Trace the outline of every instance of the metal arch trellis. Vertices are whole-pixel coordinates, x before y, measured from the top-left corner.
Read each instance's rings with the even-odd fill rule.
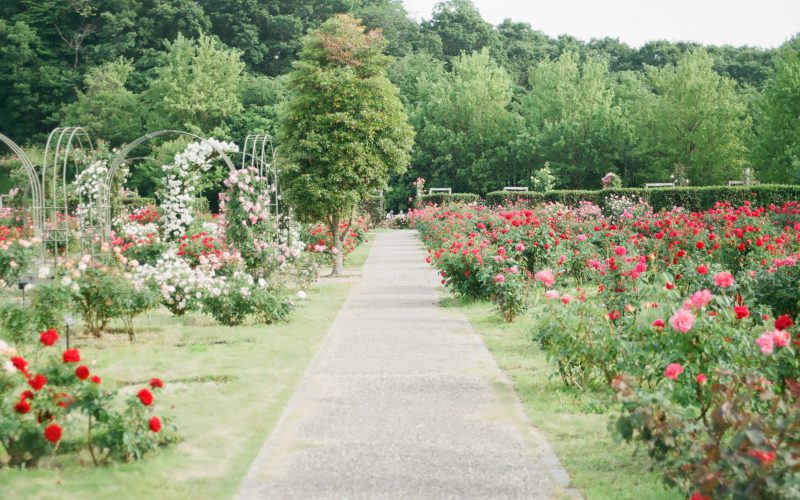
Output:
[[[92,152],[93,146],[89,133],[81,127],[58,127],[51,132],[46,142],[40,178],[41,176],[42,205],[40,209],[42,241],[45,258],[52,249],[54,257],[61,251],[66,255],[70,253],[70,242],[74,233],[69,215],[69,200],[68,185],[80,174],[77,162],[73,162],[75,153],[80,152],[83,156],[82,161],[88,158],[87,150]],[[85,251],[92,243],[87,244],[87,238],[94,241],[97,227],[79,227],[81,251]],[[69,175],[70,166],[73,166],[74,177]]]
[[[204,138],[191,132],[169,129],[148,133],[129,143],[121,149],[114,159],[101,186],[100,200],[100,209],[102,213],[102,227],[99,232],[101,241],[105,243],[110,242],[111,237],[112,217],[111,195],[114,182],[120,169],[126,161],[128,156],[134,149],[151,140],[166,135],[174,135],[188,137],[201,142],[209,144],[225,163],[231,172],[237,171],[234,163],[226,153]]]
[[[38,177],[35,165],[25,153],[22,148],[6,135],[0,133],[0,141],[7,146],[22,163],[28,182],[28,189],[31,195],[30,217],[32,229],[32,234],[35,243],[34,247],[36,252],[35,265],[43,261],[45,256],[44,247],[42,243],[43,223],[42,213],[44,204],[44,194],[42,185]],[[34,277],[38,273],[34,273]]]
[[[272,136],[264,133],[260,134],[257,133],[246,136],[242,150],[242,168],[254,167],[258,169],[260,177],[266,178],[268,184],[271,185],[274,195],[270,197],[270,209],[275,218],[278,219],[280,215],[280,195],[277,165],[277,149],[273,147]]]

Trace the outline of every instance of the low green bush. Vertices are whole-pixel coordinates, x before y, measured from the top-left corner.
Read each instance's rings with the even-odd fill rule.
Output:
[[[480,201],[480,196],[473,193],[455,193],[451,194],[445,193],[435,193],[421,196],[419,200],[419,205],[435,204],[441,206],[451,203],[476,203]]]
[[[586,190],[558,190],[541,193],[526,191],[511,192],[507,191],[490,192],[485,197],[487,205],[494,206],[517,202],[532,205],[549,202],[556,202],[568,205],[575,205],[582,201],[589,201],[605,209],[607,200],[613,195],[640,198],[646,201],[656,210],[668,210],[676,206],[692,211],[702,211],[713,207],[718,202],[728,202],[734,205],[741,205],[748,201],[757,206],[783,203],[800,199],[800,185],[756,185],[754,186],[720,186],[657,188],[653,189],[631,188],[608,189],[592,191]]]

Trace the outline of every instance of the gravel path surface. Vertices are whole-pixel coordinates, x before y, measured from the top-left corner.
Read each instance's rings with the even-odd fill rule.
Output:
[[[569,479],[545,439],[531,426],[506,378],[464,316],[456,311],[436,307],[441,294],[438,276],[424,261],[425,255],[413,230],[373,234],[375,240],[361,277],[335,319],[322,345],[272,434],[252,465],[239,493],[240,498],[552,498],[575,495],[568,487]]]

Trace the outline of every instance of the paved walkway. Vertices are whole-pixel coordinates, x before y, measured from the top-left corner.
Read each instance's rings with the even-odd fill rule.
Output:
[[[276,427],[253,464],[239,492],[240,498],[549,498],[564,495],[569,479],[544,439],[530,426],[506,379],[475,332],[461,313],[436,306],[440,296],[438,276],[424,261],[424,253],[413,231],[377,233],[360,281],[354,287],[327,334],[326,339]]]

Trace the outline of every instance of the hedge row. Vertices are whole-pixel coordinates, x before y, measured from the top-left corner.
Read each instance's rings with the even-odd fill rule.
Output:
[[[676,206],[692,211],[700,211],[713,207],[716,202],[728,202],[734,205],[742,205],[746,200],[755,205],[781,204],[788,201],[800,201],[800,185],[756,185],[754,186],[732,186],[684,187],[647,189],[637,188],[628,188],[601,190],[558,190],[545,193],[496,191],[486,194],[486,203],[491,206],[502,205],[512,202],[521,202],[532,205],[548,202],[556,202],[568,205],[575,205],[584,200],[598,205],[602,208],[606,208],[608,198],[613,195],[640,198],[646,201],[656,210],[670,209]]]
[[[419,202],[421,205],[434,204],[441,206],[451,203],[476,203],[480,201],[479,195],[472,193],[455,193],[451,194],[445,193],[435,193],[421,196]]]

